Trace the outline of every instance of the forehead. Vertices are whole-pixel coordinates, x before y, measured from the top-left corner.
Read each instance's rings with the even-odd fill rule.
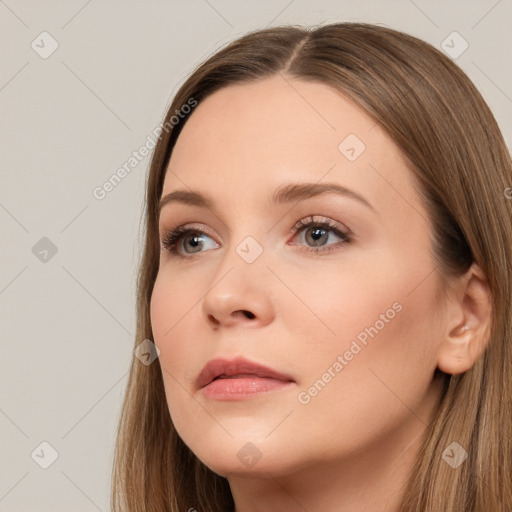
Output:
[[[307,82],[278,75],[255,82],[228,86],[212,94],[197,106],[185,125],[175,145],[165,177],[163,195],[177,188],[190,188],[223,200],[247,205],[257,197],[267,197],[282,183],[306,181],[314,182],[333,181],[360,192],[377,208],[385,206],[391,196],[404,198],[420,207],[412,182],[412,176],[401,153],[391,139],[373,119],[345,95],[328,85],[317,82]],[[406,214],[411,204],[395,206]]]

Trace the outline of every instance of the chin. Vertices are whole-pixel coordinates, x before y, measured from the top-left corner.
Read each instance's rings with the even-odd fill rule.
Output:
[[[272,444],[262,436],[262,442],[255,441],[252,436],[239,436],[227,439],[225,434],[223,441],[216,439],[212,440],[204,436],[200,445],[188,445],[191,450],[209,469],[223,477],[231,475],[248,475],[268,477],[268,472],[275,476],[287,472],[282,449],[279,449],[279,443],[277,437]]]

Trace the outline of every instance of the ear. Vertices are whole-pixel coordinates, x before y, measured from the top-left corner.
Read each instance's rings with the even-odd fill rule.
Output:
[[[440,370],[449,374],[460,374],[470,369],[481,356],[489,342],[492,317],[492,298],[487,279],[478,265],[474,262],[469,270],[461,277],[457,278],[447,293],[448,299],[446,321],[442,333],[442,338],[438,346],[437,365]]]

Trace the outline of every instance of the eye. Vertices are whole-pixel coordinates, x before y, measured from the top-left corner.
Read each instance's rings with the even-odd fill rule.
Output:
[[[312,216],[301,220],[290,230],[300,236],[297,237],[307,245],[301,249],[307,252],[326,252],[352,241],[350,230],[345,231],[341,230],[335,222],[325,218],[316,219]],[[329,232],[342,241],[337,244],[327,244],[330,238]]]
[[[185,226],[179,226],[165,233],[165,234],[161,242],[163,247],[169,252],[174,255],[185,257],[192,254],[198,253],[209,244],[205,244],[205,239],[211,239],[204,230]],[[213,242],[214,248],[220,246],[215,242]],[[190,247],[191,251],[187,252]]]

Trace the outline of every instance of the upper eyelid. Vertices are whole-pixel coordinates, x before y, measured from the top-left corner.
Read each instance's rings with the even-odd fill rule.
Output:
[[[196,222],[187,222],[183,223],[178,223],[173,225],[169,228],[165,228],[163,224],[158,230],[163,237],[164,235],[177,229],[186,230],[184,229],[193,231],[195,229],[196,229],[209,235],[209,236],[213,236],[210,229],[205,226],[204,224]]]
[[[325,223],[332,223],[338,225],[347,230],[349,230],[348,226],[327,216],[320,214],[310,214],[303,217],[301,217],[296,221],[294,223],[290,229],[300,225],[301,222],[312,221],[310,222]],[[198,229],[208,232],[209,228],[205,227],[204,223],[198,222],[192,222],[174,223],[171,228],[164,228],[165,222],[160,222],[158,227],[158,231],[165,232],[171,231],[173,229],[182,228],[193,229],[199,225]],[[228,226],[229,233],[232,233],[232,231]]]

